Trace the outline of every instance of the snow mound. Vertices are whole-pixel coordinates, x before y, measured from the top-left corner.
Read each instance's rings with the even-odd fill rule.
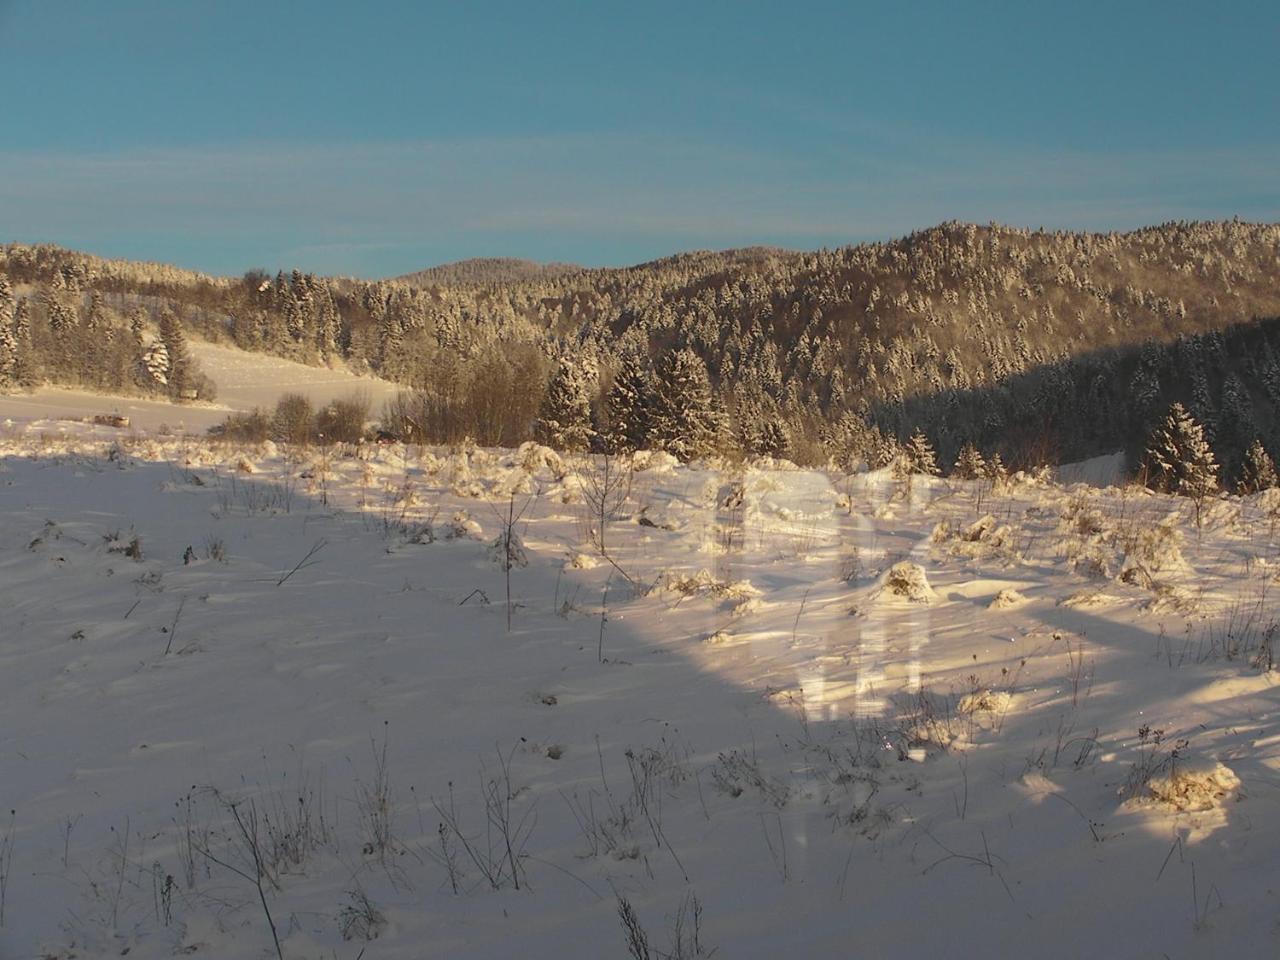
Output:
[[[536,474],[544,469],[548,471],[557,479],[561,479],[565,476],[566,470],[563,458],[555,450],[532,441],[524,442],[516,451],[514,458],[523,470],[530,474]]]
[[[879,585],[872,595],[872,599],[898,599],[916,603],[934,603],[937,599],[937,595],[930,585],[923,568],[909,561],[901,561],[893,566],[881,577]]]
[[[635,472],[648,472],[657,476],[673,474],[679,466],[679,460],[671,454],[665,451],[638,451],[632,459],[632,467]]]
[[[598,559],[591,555],[577,551],[573,551],[567,555],[563,565],[563,570],[586,570],[593,569],[599,565]]]
[[[962,714],[989,713],[1003,714],[1007,711],[1012,699],[1011,694],[1006,691],[993,691],[989,689],[985,689],[962,696],[957,706],[958,712]]]
[[[993,598],[988,605],[990,609],[1006,609],[1018,606],[1027,602],[1027,598],[1017,590],[1008,588],[999,591]]]
[[[657,591],[661,593],[674,593],[684,597],[700,596],[742,601],[758,596],[759,592],[748,580],[732,581],[721,581],[704,568],[691,575],[671,572],[665,573],[657,584]]]
[[[528,557],[521,538],[516,531],[512,530],[498,535],[488,546],[487,551],[490,561],[502,569],[528,566]]]
[[[933,529],[930,539],[933,543],[946,546],[952,554],[976,558],[1005,547],[1012,539],[1010,526],[999,524],[993,515],[987,514],[967,526],[957,526],[947,520],[940,521]]]
[[[1142,605],[1142,609],[1152,612],[1173,612],[1186,616],[1190,616],[1201,611],[1203,603],[1196,593],[1186,588],[1164,582],[1153,582],[1149,585],[1153,595]]]
[[[1074,593],[1058,601],[1058,606],[1073,607],[1081,607],[1085,608],[1124,603],[1124,598],[1095,589],[1085,589]]]
[[[444,531],[445,539],[453,540],[466,539],[482,539],[483,533],[481,525],[470,516],[467,511],[461,510],[456,512],[445,526]]]
[[[1209,811],[1222,806],[1231,799],[1239,799],[1242,782],[1234,772],[1220,762],[1196,768],[1180,768],[1168,776],[1152,778],[1146,785],[1147,795],[1128,801],[1128,805],[1164,807],[1182,812],[1198,812]]]

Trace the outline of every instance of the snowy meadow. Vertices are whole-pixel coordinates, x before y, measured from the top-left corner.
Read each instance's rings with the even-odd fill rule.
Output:
[[[678,957],[1031,955],[1157,957],[1270,956],[1279,948],[1280,735],[1275,687],[1278,491],[1193,504],[1137,487],[1060,486],[1041,476],[966,481],[799,468],[784,461],[678,463],[667,454],[568,457],[532,443],[513,449],[387,445],[309,448],[139,435],[85,426],[57,434],[48,423],[10,429],[0,440],[0,955],[7,957]]]

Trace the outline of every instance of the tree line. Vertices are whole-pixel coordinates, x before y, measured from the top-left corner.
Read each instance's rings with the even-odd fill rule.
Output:
[[[1174,400],[1182,401],[1209,433],[1227,476],[1237,477],[1253,440],[1276,449],[1275,336],[1251,332],[1262,318],[1280,315],[1279,226],[1228,222],[1167,224],[1126,233],[1090,234],[946,223],[895,241],[804,253],[765,249],[689,253],[624,269],[536,268],[507,261],[468,262],[394,281],[316,277],[299,271],[217,278],[150,264],[103,260],[54,247],[9,245],[0,252],[0,268],[44,322],[50,290],[80,290],[77,316],[90,309],[93,295],[123,318],[141,306],[158,329],[162,310],[202,337],[315,364],[343,364],[403,383],[410,391],[387,418],[407,437],[513,444],[536,435],[583,447],[663,446],[684,457],[712,449],[817,462],[831,456],[887,463],[919,429],[949,465],[966,444],[1016,466],[1127,449],[1138,455],[1152,426]],[[113,383],[138,371],[135,350],[100,365],[61,356],[41,329],[43,377],[90,378],[102,366]]]

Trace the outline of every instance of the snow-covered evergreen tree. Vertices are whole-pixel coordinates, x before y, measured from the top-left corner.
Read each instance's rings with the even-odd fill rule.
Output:
[[[902,451],[906,468],[910,473],[936,476],[940,473],[934,448],[923,432],[917,429],[908,440]]]
[[[14,302],[10,285],[6,276],[0,274],[0,387],[12,386],[16,379],[17,355],[17,342],[12,326]]]
[[[155,387],[169,387],[170,361],[168,351],[163,340],[156,340],[145,349],[141,358],[140,378],[145,384]]]
[[[0,315],[0,388],[11,386],[16,382],[17,358],[17,346],[11,325]]]
[[[753,384],[742,389],[737,399],[735,413],[737,442],[746,456],[782,457],[786,454],[790,443],[790,432],[778,404],[774,399]]]
[[[985,476],[990,480],[997,485],[1004,484],[1008,479],[1009,474],[1002,457],[998,450],[987,459],[985,472]]]
[[[145,349],[146,311],[141,307],[136,307],[129,315],[129,328],[135,349],[139,354]]]
[[[1238,486],[1239,492],[1243,494],[1251,494],[1278,486],[1277,475],[1274,461],[1259,439],[1255,439],[1245,454]]]
[[[29,303],[27,297],[17,300],[13,315],[12,327],[15,344],[15,369],[14,376],[17,383],[23,386],[34,386],[38,380],[36,359],[32,341],[32,334]]]
[[[653,434],[658,444],[682,460],[688,460],[711,453],[720,428],[720,416],[716,407],[706,366],[697,354],[687,348],[668,353],[659,369]]]
[[[1198,525],[1204,500],[1218,489],[1218,466],[1203,429],[1180,403],[1174,402],[1163,423],[1153,433],[1147,447],[1148,482],[1157,489],[1190,498],[1194,502]]]
[[[540,408],[535,430],[539,441],[558,450],[578,451],[587,450],[595,433],[593,429],[590,390],[581,368],[572,360],[564,358],[550,382]]]
[[[1191,412],[1200,427],[1207,442],[1211,443],[1216,439],[1218,427],[1218,418],[1207,376],[1202,366],[1197,364],[1192,373],[1192,400]]]
[[[165,379],[159,382],[167,384],[172,397],[180,399],[193,388],[190,375],[190,358],[181,322],[172,310],[166,309],[161,312],[159,319],[159,338],[164,347],[167,366]]]
[[[606,443],[611,452],[631,451],[647,448],[652,440],[654,417],[657,403],[656,386],[646,357],[636,349],[623,354],[621,364],[606,398],[607,418]]]
[[[958,479],[967,480],[973,480],[982,478],[986,476],[987,465],[981,453],[972,442],[966,442],[960,451],[953,469],[952,475]]]
[[[878,427],[873,427],[867,439],[867,449],[866,453],[869,465],[874,469],[881,469],[896,464],[902,459],[900,455],[900,445],[895,437],[891,432],[883,431]]]

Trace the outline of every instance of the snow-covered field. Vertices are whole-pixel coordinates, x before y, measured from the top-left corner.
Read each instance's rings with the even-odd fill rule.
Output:
[[[374,377],[359,377],[345,370],[308,366],[266,355],[192,339],[188,347],[205,374],[218,386],[216,403],[175,404],[136,397],[108,397],[93,392],[46,386],[26,394],[0,394],[0,422],[8,420],[23,424],[41,420],[79,420],[103,413],[129,417],[131,428],[153,432],[161,430],[199,434],[223,420],[230,411],[247,411],[257,407],[271,409],[283,393],[300,393],[309,397],[317,409],[333,400],[364,392],[370,399],[375,414],[401,387]]]
[[[303,958],[541,957],[1265,957],[1280,953],[1280,706],[1272,670],[1280,497],[1215,501],[1197,532],[1183,503],[1133,490],[914,481],[908,491],[882,473],[843,477],[777,463],[719,470],[641,454],[599,536],[600,467],[530,446],[514,451],[368,447],[343,453],[212,446],[204,441],[112,438],[106,429],[53,439],[32,429],[3,438],[0,463],[0,957],[274,957]],[[650,954],[627,947],[620,900],[647,934]]]

